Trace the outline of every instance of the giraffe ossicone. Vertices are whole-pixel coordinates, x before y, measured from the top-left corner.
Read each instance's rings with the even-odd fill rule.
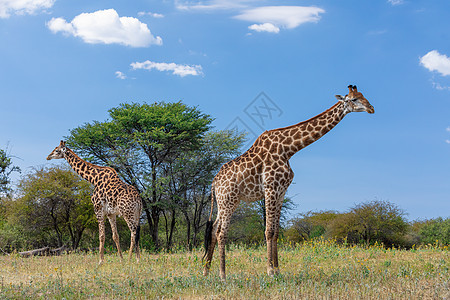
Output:
[[[105,227],[104,221],[107,216],[112,229],[113,239],[117,247],[120,258],[123,258],[120,247],[119,238],[116,225],[116,216],[119,215],[124,218],[131,232],[131,240],[129,254],[131,260],[133,248],[135,251],[138,262],[140,258],[139,244],[140,228],[140,219],[142,212],[142,201],[138,190],[134,187],[123,182],[119,177],[116,171],[110,167],[97,166],[82,159],[66,146],[65,142],[61,141],[59,145],[48,155],[47,160],[56,159],[65,159],[76,173],[77,172],[80,176],[94,185],[94,191],[91,198],[94,208],[94,212],[99,225],[99,239],[100,265],[104,259]]]
[[[364,96],[358,91],[356,86],[348,85],[349,92],[346,96],[335,95],[339,101],[326,111],[308,120],[287,127],[266,131],[259,136],[251,147],[242,155],[223,165],[213,180],[211,191],[211,213],[206,226],[205,241],[205,253],[206,261],[204,269],[204,275],[208,275],[216,243],[218,243],[220,276],[222,280],[226,280],[225,265],[225,244],[232,214],[242,200],[249,202],[264,199],[266,211],[266,228],[265,232],[267,247],[267,275],[279,274],[277,242],[279,231],[279,222],[281,214],[281,209],[287,189],[293,180],[294,174],[289,164],[289,159],[296,153],[305,147],[316,141],[332,129],[350,112],[363,112],[374,113],[374,108]],[[214,195],[217,203],[217,216],[214,222],[212,220]]]

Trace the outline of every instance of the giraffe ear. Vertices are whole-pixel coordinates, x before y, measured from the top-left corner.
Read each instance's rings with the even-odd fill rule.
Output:
[[[345,100],[345,97],[341,95],[335,95],[336,99],[337,99],[342,102],[343,101]]]

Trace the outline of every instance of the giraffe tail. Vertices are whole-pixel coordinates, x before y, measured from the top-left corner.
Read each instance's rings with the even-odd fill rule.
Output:
[[[209,250],[209,248],[211,244],[212,239],[213,223],[212,218],[214,202],[214,183],[213,181],[211,188],[211,209],[209,218],[207,222],[206,221],[206,226],[205,237],[204,241],[205,253],[202,259],[203,261],[206,256]]]

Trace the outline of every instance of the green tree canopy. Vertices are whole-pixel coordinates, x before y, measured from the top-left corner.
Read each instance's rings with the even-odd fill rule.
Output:
[[[37,169],[25,176],[19,183],[19,189],[20,197],[11,207],[15,208],[10,217],[9,222],[21,228],[25,234],[33,241],[32,246],[61,246],[68,243],[74,250],[79,246],[83,233],[88,228],[96,228],[96,220],[94,216],[93,209],[90,199],[92,188],[90,184],[68,168],[64,168],[57,166],[53,166]]]
[[[440,217],[435,219],[424,221],[419,231],[420,237],[422,242],[426,244],[430,244],[449,245],[450,243],[450,218],[442,219],[444,218]]]

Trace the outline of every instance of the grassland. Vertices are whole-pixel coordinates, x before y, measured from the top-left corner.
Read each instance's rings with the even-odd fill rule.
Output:
[[[218,275],[218,258],[213,259],[212,272],[207,278],[202,276],[202,251],[156,254],[143,253],[140,263],[124,261],[122,263],[114,253],[107,255],[103,265],[97,266],[98,258],[96,254],[73,254],[51,257],[40,257],[22,258],[17,255],[0,256],[1,299],[45,298],[58,299],[123,299],[130,298],[199,299],[398,299],[450,299],[449,265],[450,249],[430,246],[411,250],[385,249],[376,246],[368,247],[344,247],[328,241],[314,241],[298,245],[283,245],[279,251],[281,268],[281,275],[274,277],[265,276],[266,260],[265,247],[245,248],[232,245],[227,253],[227,283],[221,282]]]

